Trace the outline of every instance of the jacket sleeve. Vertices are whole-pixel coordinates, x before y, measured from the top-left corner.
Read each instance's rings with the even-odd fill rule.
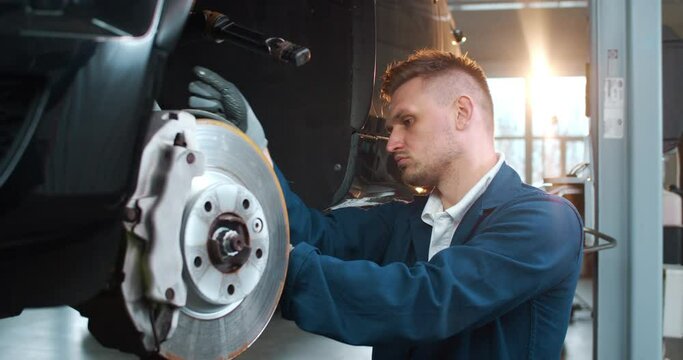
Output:
[[[463,245],[455,245],[440,252],[428,262],[419,262],[411,268],[402,263],[393,263],[383,266],[367,261],[345,261],[322,255],[313,247],[307,244],[297,245],[291,254],[282,306],[283,317],[296,321],[302,329],[330,337],[349,344],[366,345],[377,345],[398,340],[418,342],[445,339],[473,326],[486,323],[557,284],[569,276],[575,276],[579,270],[583,239],[581,221],[572,207],[563,201],[540,198],[536,200],[506,205],[493,213],[480,225],[482,230]]]
[[[373,207],[369,209],[353,208],[343,208],[325,214],[317,210],[308,208],[298,196],[291,191],[287,181],[276,166],[275,171],[279,179],[287,207],[290,230],[290,240],[292,245],[297,245],[304,242],[317,248],[320,253],[342,259],[366,259],[381,262],[391,235],[395,214],[401,203],[393,203]]]

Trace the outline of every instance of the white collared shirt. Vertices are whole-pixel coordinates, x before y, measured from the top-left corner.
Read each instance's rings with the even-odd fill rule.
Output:
[[[449,247],[453,236],[458,226],[469,209],[472,205],[486,190],[492,180],[496,175],[500,169],[505,159],[504,153],[497,153],[498,159],[497,163],[469,190],[459,202],[444,211],[442,202],[436,190],[431,193],[421,215],[421,219],[426,223],[432,227],[428,259],[430,260],[438,252]]]

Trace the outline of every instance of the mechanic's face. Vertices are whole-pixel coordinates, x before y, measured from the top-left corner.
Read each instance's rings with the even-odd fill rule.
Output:
[[[443,175],[457,157],[459,152],[455,122],[457,111],[451,104],[444,105],[437,102],[433,93],[425,88],[423,78],[414,78],[401,85],[392,96],[387,119],[387,128],[391,134],[386,147],[388,151],[392,153],[402,174],[402,180],[409,185],[420,186],[437,186]]]

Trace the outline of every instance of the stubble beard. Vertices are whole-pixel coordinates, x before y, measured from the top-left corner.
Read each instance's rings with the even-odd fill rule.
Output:
[[[431,151],[423,152],[421,157],[422,161],[417,160],[415,157],[411,156],[411,160],[406,167],[400,168],[402,182],[410,186],[437,187],[442,177],[446,174],[452,166],[453,162],[462,156],[463,152],[460,144],[452,133],[448,129],[444,129],[445,137],[439,137],[435,143],[431,145]]]
[[[411,165],[400,169],[401,174],[401,178],[404,183],[410,186],[431,187],[436,187],[439,183],[440,179],[446,170],[451,167],[451,163],[460,156],[461,152],[458,145],[453,140],[449,144],[448,150],[440,154],[429,154],[427,161],[419,162],[413,158]]]
[[[413,164],[413,167],[407,167],[400,169],[402,181],[406,184],[410,186],[432,187],[436,185],[436,177],[437,173],[436,169],[430,169],[429,166],[425,166],[421,164]]]

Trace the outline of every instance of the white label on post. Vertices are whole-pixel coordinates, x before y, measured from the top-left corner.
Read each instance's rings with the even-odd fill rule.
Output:
[[[604,124],[603,133],[604,138],[622,139],[624,135],[625,117],[625,83],[624,78],[618,77],[612,77],[610,78],[605,78],[604,91],[603,120]]]

